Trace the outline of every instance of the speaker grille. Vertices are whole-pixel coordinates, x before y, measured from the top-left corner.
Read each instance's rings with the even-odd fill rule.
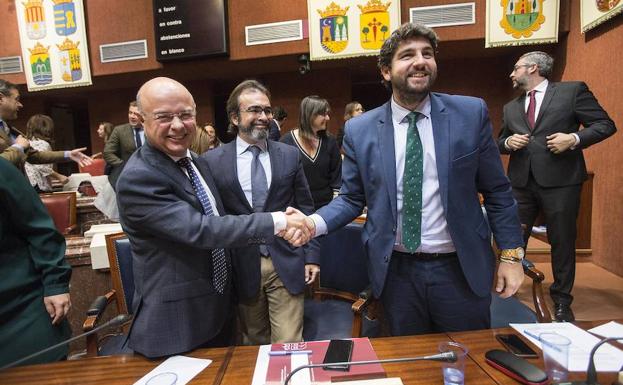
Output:
[[[423,24],[430,27],[453,26],[459,25],[474,24],[475,22],[475,3],[459,3],[457,4],[452,4],[436,6],[416,7],[409,9],[410,19],[411,23],[416,23]]]
[[[292,21],[246,26],[245,30],[246,46],[252,45],[265,44],[298,40],[303,40],[303,33],[302,20],[294,20]]]
[[[131,41],[100,45],[100,54],[101,62],[103,63],[119,61],[134,60],[147,58],[147,45],[146,40],[138,40],[136,41]]]

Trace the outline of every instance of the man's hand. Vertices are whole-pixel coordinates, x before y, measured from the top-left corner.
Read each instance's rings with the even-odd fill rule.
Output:
[[[312,284],[314,282],[320,271],[320,266],[315,264],[306,264],[305,267],[305,284],[308,285]]]
[[[508,138],[505,144],[509,147],[508,148],[514,151],[524,148],[529,142],[529,134],[514,134]]]
[[[92,158],[82,153],[82,152],[86,150],[86,146],[82,148],[74,149],[69,152],[69,158],[83,167],[86,166],[90,165],[92,162]]]
[[[559,154],[567,150],[575,145],[576,141],[575,136],[571,134],[559,133],[554,133],[554,134],[546,136],[547,142],[547,146],[550,151],[555,154]]]
[[[54,295],[52,296],[44,297],[44,304],[48,313],[52,319],[52,324],[55,325],[61,322],[65,318],[69,311],[71,307],[70,296],[68,292],[64,294]]]
[[[507,298],[515,294],[522,284],[524,275],[523,268],[521,263],[516,263],[512,264],[504,262],[500,262],[498,267],[497,276],[496,291],[501,298]]]
[[[277,235],[282,237],[296,247],[306,244],[314,235],[315,231],[315,227],[312,220],[308,218],[303,213],[296,209],[291,207],[288,207],[285,212],[286,216],[287,224],[286,230]]]
[[[15,140],[14,144],[16,144],[23,148],[25,150],[29,148],[30,147],[30,143],[28,139],[21,135],[18,135]]]

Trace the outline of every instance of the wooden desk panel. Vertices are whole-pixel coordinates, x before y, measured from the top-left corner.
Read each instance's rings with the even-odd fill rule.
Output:
[[[100,385],[131,385],[160,364],[164,360],[150,360],[138,355],[120,355],[67,361],[58,363],[19,367],[8,370],[0,373],[0,384],[23,385]],[[201,349],[187,355],[191,357],[209,359],[213,361],[206,369],[201,372],[191,381],[191,385],[215,385],[219,384],[222,374],[227,368],[228,353],[234,348],[218,348],[214,349]]]
[[[488,350],[495,349],[505,349],[494,337],[498,334],[520,334],[511,328],[485,330],[466,332],[448,333],[451,339],[469,347],[469,356],[474,361],[498,384],[505,385],[514,385],[519,383],[491,366],[485,362],[485,354]],[[539,359],[526,359],[531,363],[545,370],[540,348],[535,346],[526,339],[522,338],[527,343],[539,354]],[[609,384],[613,382],[616,377],[617,373],[598,373],[598,381],[603,384]],[[569,380],[582,380],[586,379],[586,374],[578,372],[571,372],[569,376]],[[584,322],[578,323],[578,326],[588,329],[605,322],[600,321],[598,322]]]

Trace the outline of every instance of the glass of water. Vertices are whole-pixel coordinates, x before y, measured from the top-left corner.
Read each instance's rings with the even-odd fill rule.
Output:
[[[439,344],[439,352],[454,352],[457,358],[456,362],[442,362],[442,370],[444,381],[444,385],[464,385],[465,369],[465,361],[468,351],[468,350],[464,345],[454,342],[443,342]]]

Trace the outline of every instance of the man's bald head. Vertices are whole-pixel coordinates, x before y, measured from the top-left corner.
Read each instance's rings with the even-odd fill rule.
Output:
[[[196,106],[193,98],[189,91],[180,83],[172,79],[164,77],[158,77],[148,81],[138,90],[137,99],[138,108],[145,120],[144,124],[145,134],[150,145],[167,154],[176,157],[186,156],[186,154],[196,130]]]

